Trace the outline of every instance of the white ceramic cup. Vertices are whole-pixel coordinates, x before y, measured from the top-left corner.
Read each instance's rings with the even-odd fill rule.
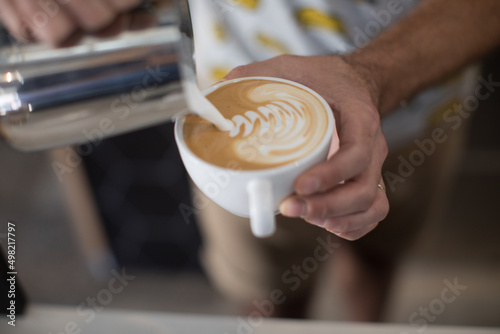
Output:
[[[279,213],[279,205],[281,201],[293,193],[293,183],[299,175],[313,165],[326,160],[331,145],[337,147],[332,147],[332,152],[338,148],[338,141],[333,114],[329,105],[321,96],[309,88],[291,81],[277,78],[265,77],[247,77],[222,82],[206,89],[203,93],[207,95],[221,87],[236,82],[247,80],[268,80],[286,83],[303,89],[314,95],[323,105],[327,112],[328,122],[327,130],[323,139],[315,149],[306,156],[300,159],[282,166],[259,170],[244,170],[238,169],[237,162],[231,163],[225,168],[217,166],[203,160],[190,151],[183,138],[184,117],[178,118],[175,125],[175,137],[181,157],[187,171],[194,182],[201,191],[214,202],[226,210],[238,216],[250,218],[251,226],[253,234],[258,237],[266,237],[272,235],[275,230],[275,215]],[[336,140],[331,140],[334,135]]]

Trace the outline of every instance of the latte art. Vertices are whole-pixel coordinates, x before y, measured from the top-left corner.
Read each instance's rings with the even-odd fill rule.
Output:
[[[282,85],[266,84],[254,89],[248,98],[255,103],[263,102],[269,99],[271,102],[262,107],[258,107],[256,111],[247,111],[242,115],[237,115],[232,118],[234,126],[228,135],[233,138],[238,136],[234,148],[238,158],[264,164],[274,164],[291,161],[304,156],[317,145],[318,141],[314,140],[315,134],[321,140],[317,133],[310,132],[311,126],[322,127],[316,114],[309,111],[316,101],[314,96],[307,94],[292,95],[280,91]],[[246,148],[249,141],[254,138],[258,139],[255,153],[251,154],[247,153]]]
[[[245,169],[261,169],[283,165],[303,158],[315,149],[324,137],[327,130],[328,120],[326,110],[320,101],[311,93],[303,89],[289,84],[276,81],[260,80],[247,80],[220,87],[206,97],[217,107],[223,116],[233,122],[233,128],[228,132],[219,131],[211,124],[196,116],[187,116],[184,127],[184,136],[189,148],[202,159],[222,167],[227,167],[229,162],[236,162],[239,167]]]

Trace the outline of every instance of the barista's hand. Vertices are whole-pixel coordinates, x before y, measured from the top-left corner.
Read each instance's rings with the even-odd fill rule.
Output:
[[[280,208],[282,214],[292,217],[302,217],[310,223],[320,226],[348,240],[358,239],[374,229],[377,225],[388,214],[389,204],[385,192],[376,185],[383,184],[381,173],[382,165],[387,155],[387,145],[381,130],[380,119],[376,106],[378,99],[378,91],[371,81],[365,79],[356,68],[337,56],[302,57],[294,56],[281,56],[266,61],[252,64],[234,69],[225,79],[250,76],[266,76],[279,77],[301,83],[316,91],[327,100],[334,111],[340,142],[340,149],[334,155],[330,154],[329,160],[314,166],[297,178],[294,185],[296,193],[282,202]]]
[[[81,32],[93,33],[108,29],[115,21],[120,13],[124,12],[140,4],[143,0],[0,0],[0,19],[13,35],[20,39],[41,41],[46,42],[54,46],[58,46],[64,43],[74,34]]]

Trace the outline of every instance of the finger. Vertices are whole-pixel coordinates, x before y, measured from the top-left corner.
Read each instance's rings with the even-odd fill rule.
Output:
[[[130,16],[128,15],[122,14],[117,17],[113,22],[104,28],[95,33],[95,36],[101,37],[105,38],[114,36],[119,35],[122,31],[127,30],[130,26]]]
[[[307,219],[307,221],[314,225],[322,227],[336,234],[358,230],[382,221],[386,217],[389,210],[389,202],[384,192],[377,188],[378,191],[375,200],[372,205],[368,210],[342,216],[317,220],[312,219],[312,220]]]
[[[359,239],[367,234],[373,230],[378,226],[378,223],[377,223],[358,230],[346,232],[338,234],[337,235],[342,238],[347,240],[352,241]]]
[[[107,1],[112,7],[114,9],[118,12],[125,12],[137,6],[142,3],[143,0],[107,0]]]
[[[106,1],[98,0],[72,0],[66,6],[68,12],[74,17],[81,28],[88,32],[95,32],[107,26],[113,22],[116,14],[111,5],[109,5]]]
[[[299,196],[293,195],[284,199],[280,204],[279,210],[282,215],[288,217],[297,218],[295,217],[305,218],[307,214],[307,204],[304,198]]]
[[[243,66],[240,66],[235,68],[223,78],[223,81],[228,80],[235,79],[241,77],[256,76],[260,76],[277,77],[290,80],[295,81],[290,75],[290,71],[285,70],[283,71],[280,66],[284,64],[288,64],[292,63],[300,57],[297,56],[285,55],[281,55],[264,61],[258,62]]]
[[[333,188],[326,192],[308,196],[290,196],[281,203],[280,210],[283,215],[291,217],[299,217],[317,220],[342,216],[358,212],[366,211],[372,206],[380,192],[378,184],[384,184],[381,178],[381,170],[385,152],[383,147],[377,149],[383,153],[376,155],[367,171],[342,184],[338,184]],[[379,142],[385,145],[385,140],[383,137]]]
[[[379,147],[386,142],[383,137],[375,149],[376,150],[370,166],[365,172],[346,182],[338,185],[326,192],[311,196],[306,197],[306,218],[311,219],[321,219],[338,217],[369,210],[380,195],[385,198],[386,196],[385,191],[381,192],[378,186],[379,183],[383,183],[381,176],[381,170],[384,159],[384,147]]]
[[[372,154],[373,158],[367,170],[347,181],[338,185],[326,192],[307,198],[307,215],[316,218],[331,218],[346,215],[353,213],[367,211],[373,204],[380,194],[379,183],[384,183],[381,177],[382,171],[382,166],[387,153],[387,148],[385,138],[381,135],[376,142],[377,144]]]
[[[371,208],[378,196],[380,191],[377,186],[379,176],[373,177],[371,172],[362,174],[356,181],[350,181],[339,185],[327,192],[307,197],[305,197],[306,207],[306,212],[305,217],[309,219],[322,219],[339,217],[354,213],[367,211]]]
[[[158,18],[154,15],[150,13],[139,11],[140,12],[135,12],[130,15],[128,15],[129,17],[129,29],[132,30],[139,30],[151,27],[157,25],[158,21],[157,22]]]
[[[16,1],[15,4],[17,14],[21,19],[22,23],[26,25],[33,36],[37,40],[47,42],[53,45],[58,45],[73,32],[75,27],[63,7],[56,2],[56,1],[44,2],[44,8],[41,7],[41,2],[34,0],[26,0],[22,1]]]
[[[309,195],[320,192],[323,192],[337,185],[344,180],[348,180],[365,171],[370,165],[376,147],[380,128],[378,116],[373,114],[377,111],[371,106],[363,103],[356,105],[353,103],[354,108],[363,108],[362,112],[355,109],[351,111],[347,110],[343,111],[342,116],[339,136],[340,142],[339,150],[327,161],[316,165],[305,172],[297,178],[294,185],[295,191],[300,195]]]
[[[336,186],[345,180],[349,180],[365,171],[371,162],[371,154],[366,152],[366,148],[361,145],[348,146],[344,145],[330,160],[317,164],[299,176],[294,183],[294,189],[298,195],[307,196],[326,191]]]
[[[75,29],[72,33],[67,36],[64,40],[57,45],[59,47],[70,47],[78,45],[78,44],[85,35],[85,33],[80,29]]]
[[[242,77],[254,76],[258,76],[263,75],[265,72],[267,76],[272,76],[272,72],[266,72],[267,66],[266,65],[266,61],[263,62],[255,63],[243,66],[240,66],[233,69],[221,80],[223,81],[230,80]],[[271,70],[273,69],[268,69]]]
[[[0,1],[0,19],[5,26],[14,37],[21,39],[28,39],[30,34],[29,34],[26,26],[22,22],[20,15],[17,11],[15,6],[11,2],[10,0]]]
[[[380,177],[382,167],[383,159],[378,157],[373,159],[369,169],[356,177],[342,184],[338,184],[333,188],[326,192],[310,196],[293,196],[286,199],[282,204],[280,208],[283,215],[291,217],[302,217],[307,219],[324,220],[327,218],[331,218],[343,216],[354,213],[367,211],[373,204],[380,194],[379,183],[384,184]]]

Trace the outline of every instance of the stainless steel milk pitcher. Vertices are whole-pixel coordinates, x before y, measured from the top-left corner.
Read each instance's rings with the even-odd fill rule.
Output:
[[[137,16],[143,24],[130,29],[110,38],[86,37],[76,46],[55,49],[41,44],[16,42],[4,29],[0,27],[0,132],[12,146],[24,150],[36,150],[97,140],[170,120],[177,115],[187,111],[187,97],[183,88],[185,82],[195,82],[193,33],[187,0],[172,1],[150,1],[130,14]]]

